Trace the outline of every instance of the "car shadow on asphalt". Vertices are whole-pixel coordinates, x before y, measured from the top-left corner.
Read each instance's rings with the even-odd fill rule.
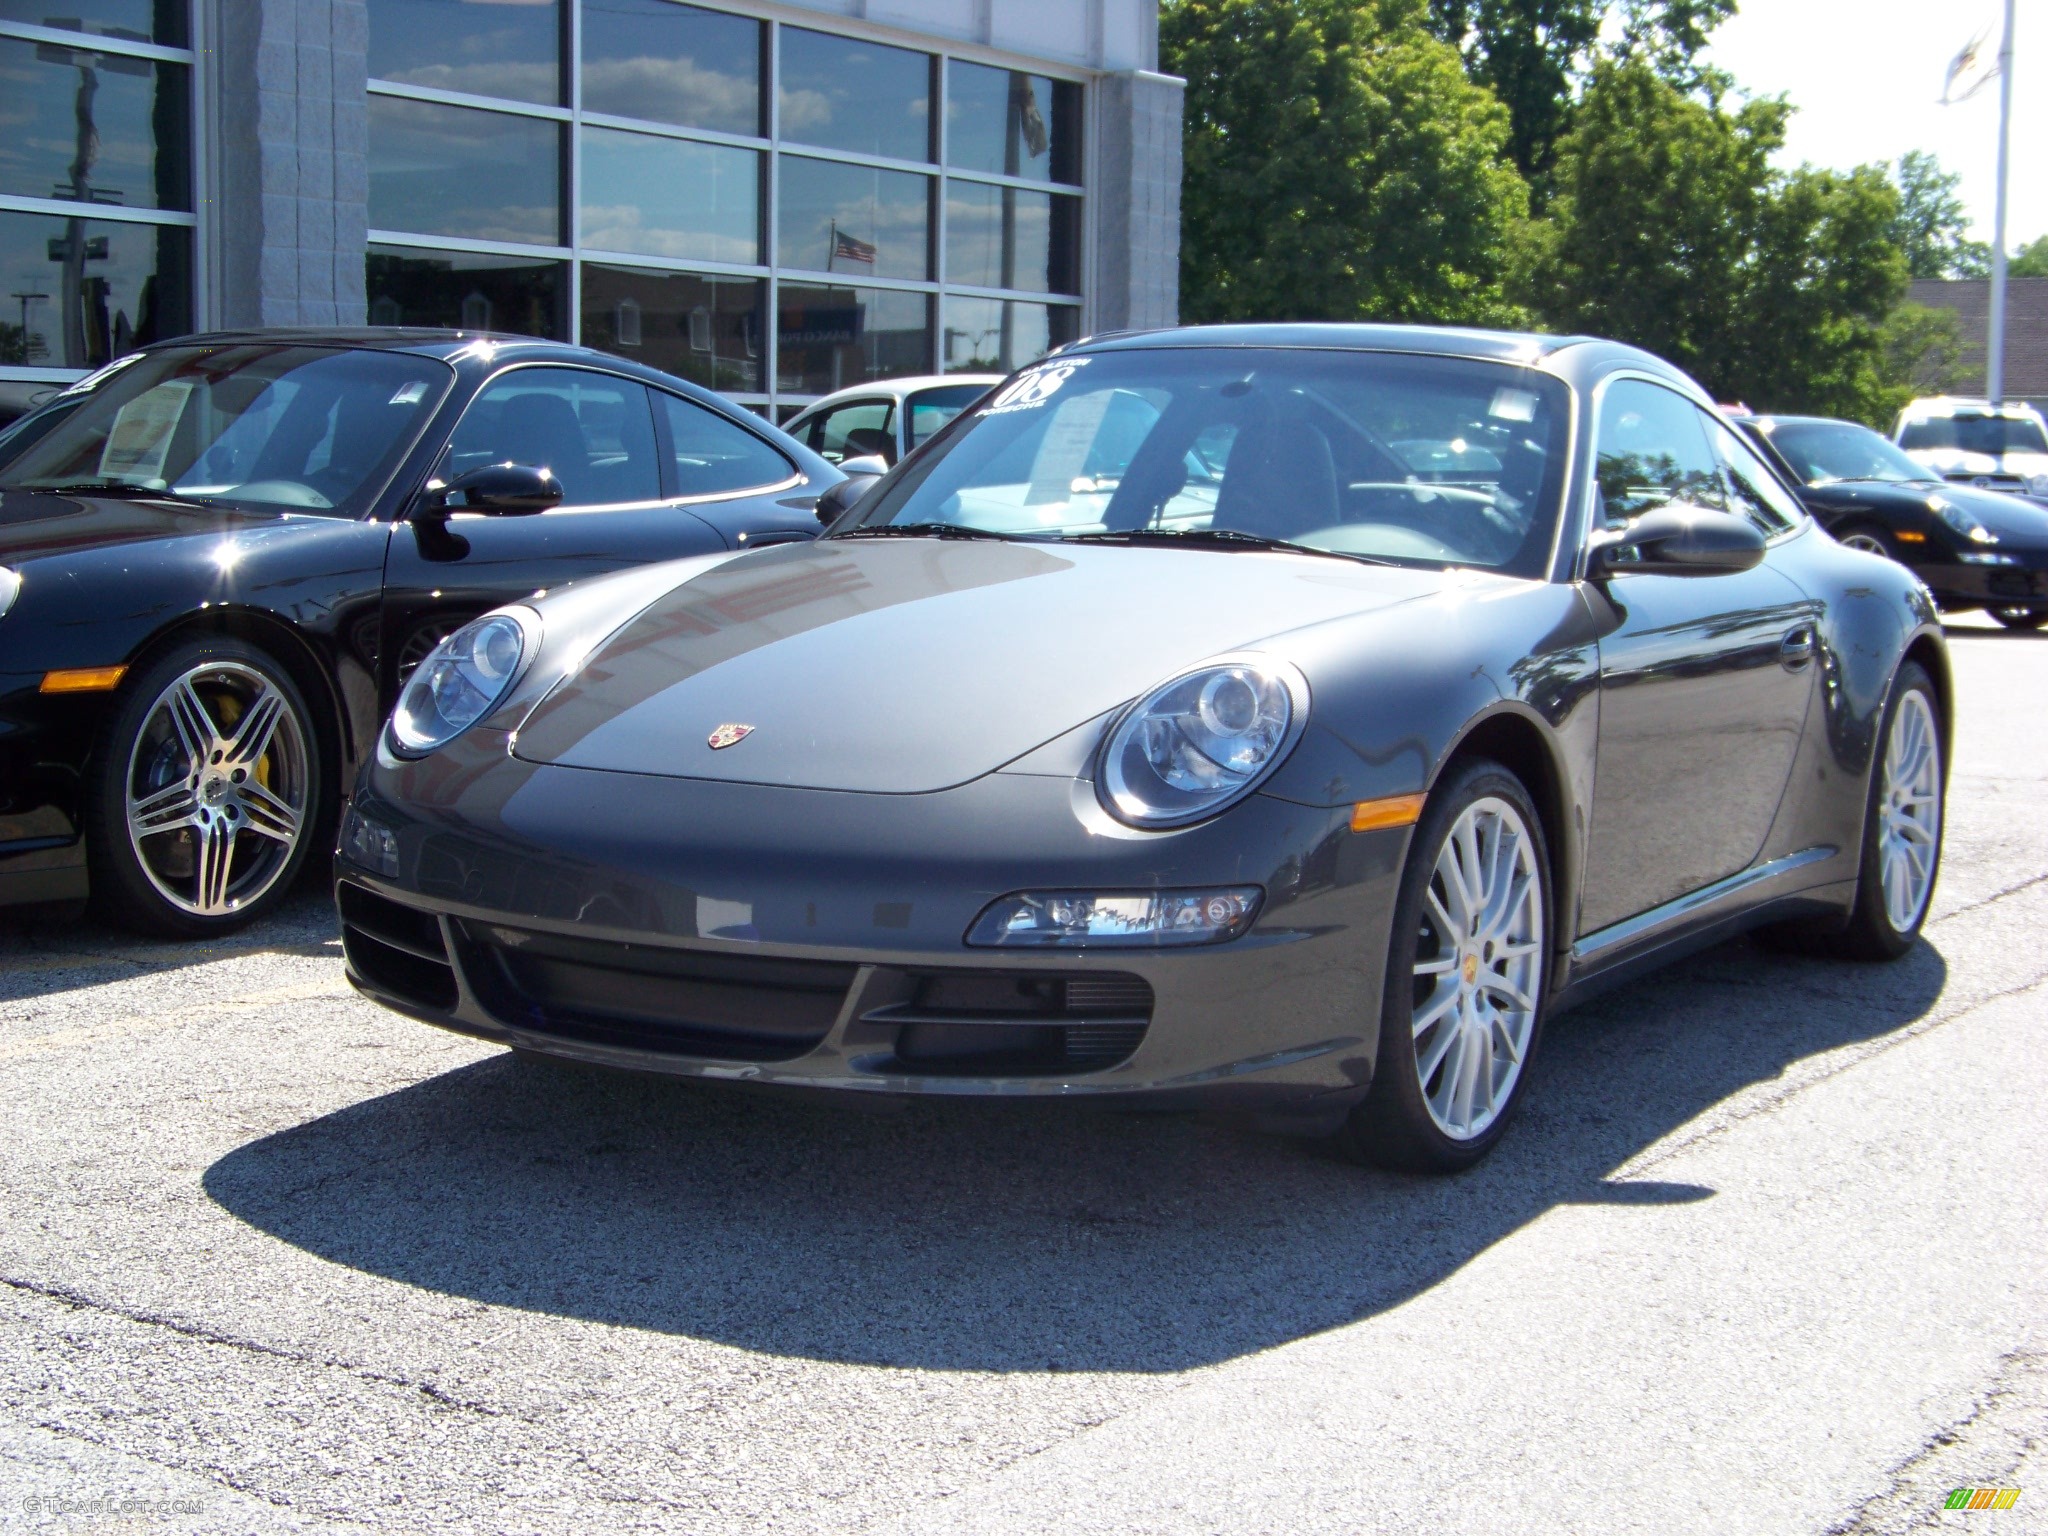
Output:
[[[954,1101],[888,1112],[494,1057],[258,1139],[221,1158],[204,1175],[205,1190],[233,1216],[321,1258],[392,1281],[494,1305],[699,1338],[783,1356],[940,1370],[1170,1372],[1231,1359],[1385,1310],[1446,1278],[1498,1241],[1560,1205],[1665,1205],[1713,1198],[1699,1185],[1610,1176],[1638,1154],[1735,1094],[1813,1055],[1885,1035],[1926,1014],[1948,974],[1939,951],[1927,942],[1890,967],[1785,958],[1743,943],[1724,946],[1554,1021],[1522,1115],[1490,1160],[1455,1179],[1405,1178],[1354,1168],[1317,1144],[1180,1117]]]

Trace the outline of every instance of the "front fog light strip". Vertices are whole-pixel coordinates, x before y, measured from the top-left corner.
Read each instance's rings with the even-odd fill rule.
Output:
[[[1138,948],[1198,945],[1235,939],[1250,927],[1264,892],[1257,886],[1201,890],[1106,893],[1064,892],[1021,892],[1001,898],[985,909],[968,931],[965,942],[972,947],[1046,948],[1051,947]]]

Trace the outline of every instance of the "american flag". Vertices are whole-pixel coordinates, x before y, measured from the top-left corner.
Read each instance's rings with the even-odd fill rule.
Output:
[[[875,244],[864,241],[835,228],[832,255],[833,260],[843,259],[871,266],[876,262],[878,252]]]

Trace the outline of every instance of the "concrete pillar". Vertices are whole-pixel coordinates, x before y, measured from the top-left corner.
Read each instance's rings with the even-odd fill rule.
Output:
[[[363,0],[216,0],[212,18],[215,43],[213,122],[217,125],[214,185],[214,323],[221,327],[363,324],[367,203],[366,5]]]
[[[1096,242],[1091,330],[1099,331],[1174,325],[1178,322],[1178,275],[1184,81],[1144,70],[1103,76],[1096,86],[1098,143],[1095,165]]]

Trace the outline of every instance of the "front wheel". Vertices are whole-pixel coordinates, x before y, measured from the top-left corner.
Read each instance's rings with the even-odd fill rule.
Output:
[[[1497,763],[1478,759],[1454,771],[1434,790],[1413,835],[1396,905],[1372,1087],[1339,1136],[1353,1156],[1387,1168],[1450,1173],[1476,1163],[1500,1138],[1520,1096],[1540,1034],[1548,978],[1549,862],[1541,824],[1522,782]]]
[[[180,644],[137,671],[112,712],[96,753],[86,820],[94,898],[114,920],[138,929],[173,936],[210,936],[240,928],[280,902],[304,864],[321,803],[325,777],[309,708],[287,671],[265,651],[231,638],[204,638]]]
[[[1833,947],[1851,959],[1888,960],[1901,956],[1913,945],[1924,923],[1939,870],[1943,834],[1945,779],[1937,697],[1931,678],[1920,665],[1908,661],[1897,673],[1884,716],[1877,762],[1873,764],[1856,897],[1850,920]]]
[[[1877,555],[1898,562],[1900,555],[1896,545],[1884,530],[1868,524],[1853,524],[1836,532],[1835,538],[1843,547]]]

